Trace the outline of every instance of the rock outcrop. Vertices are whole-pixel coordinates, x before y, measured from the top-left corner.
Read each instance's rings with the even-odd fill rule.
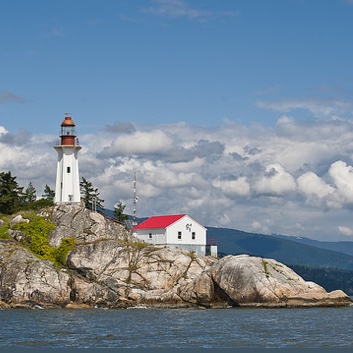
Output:
[[[130,234],[120,223],[113,220],[108,220],[101,214],[97,212],[92,212],[88,209],[74,204],[70,205],[60,204],[40,213],[49,219],[57,225],[50,237],[50,244],[55,247],[59,247],[60,243],[63,238],[75,238],[78,243],[86,243],[104,239],[127,240],[133,240]]]
[[[246,255],[228,256],[219,260],[209,256],[201,256],[182,249],[146,244],[137,240],[120,224],[107,219],[102,215],[74,205],[59,205],[42,214],[55,222],[56,226],[50,237],[51,246],[58,247],[63,238],[74,237],[76,242],[75,248],[67,256],[67,268],[57,268],[50,262],[39,259],[14,240],[0,240],[0,308],[13,307],[49,307],[54,306],[75,308],[98,307],[122,308],[139,305],[170,307],[200,306],[207,307],[252,306],[278,307],[295,306],[345,306],[351,303],[350,298],[341,291],[327,292],[315,283],[305,281],[288,267],[272,259],[265,259]],[[16,239],[22,238],[17,234]]]
[[[212,278],[220,289],[229,296],[229,299],[233,305],[250,306],[328,306],[338,304],[350,303],[350,299],[343,291],[339,290],[327,293],[325,289],[313,282],[306,281],[287,266],[273,259],[254,257],[247,255],[241,255],[237,256],[228,256],[221,259],[211,268]]]

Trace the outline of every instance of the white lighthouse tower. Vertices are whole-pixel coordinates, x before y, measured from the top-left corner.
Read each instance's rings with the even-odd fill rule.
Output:
[[[76,137],[75,125],[70,116],[66,116],[61,125],[61,139],[60,144],[54,147],[58,154],[56,183],[55,196],[54,202],[57,204],[60,203],[80,203],[80,190],[79,179],[78,156],[78,151],[82,148],[78,144],[78,140]]]

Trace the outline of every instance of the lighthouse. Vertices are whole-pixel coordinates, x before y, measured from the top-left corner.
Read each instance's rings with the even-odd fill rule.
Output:
[[[70,116],[66,116],[61,125],[60,143],[54,147],[58,154],[56,184],[54,201],[56,204],[63,203],[80,203],[79,167],[78,166],[78,153],[81,148],[78,144],[78,141],[76,137],[75,124]]]

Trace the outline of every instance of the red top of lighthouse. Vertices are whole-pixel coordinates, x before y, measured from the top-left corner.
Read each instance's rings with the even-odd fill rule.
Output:
[[[64,120],[61,125],[61,145],[75,145],[76,133],[75,128],[75,124],[71,118],[70,116],[66,116]]]
[[[61,126],[65,126],[67,125],[71,126],[75,126],[75,125],[71,117],[70,116],[66,116],[64,120],[61,125]]]

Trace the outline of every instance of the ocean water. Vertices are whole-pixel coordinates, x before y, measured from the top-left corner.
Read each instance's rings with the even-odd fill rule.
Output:
[[[247,309],[243,308],[221,309],[118,309],[110,310],[96,309],[74,310],[64,309],[32,310],[18,309],[0,310],[0,348],[80,348],[353,348],[353,306],[344,308],[301,308],[279,309]]]

